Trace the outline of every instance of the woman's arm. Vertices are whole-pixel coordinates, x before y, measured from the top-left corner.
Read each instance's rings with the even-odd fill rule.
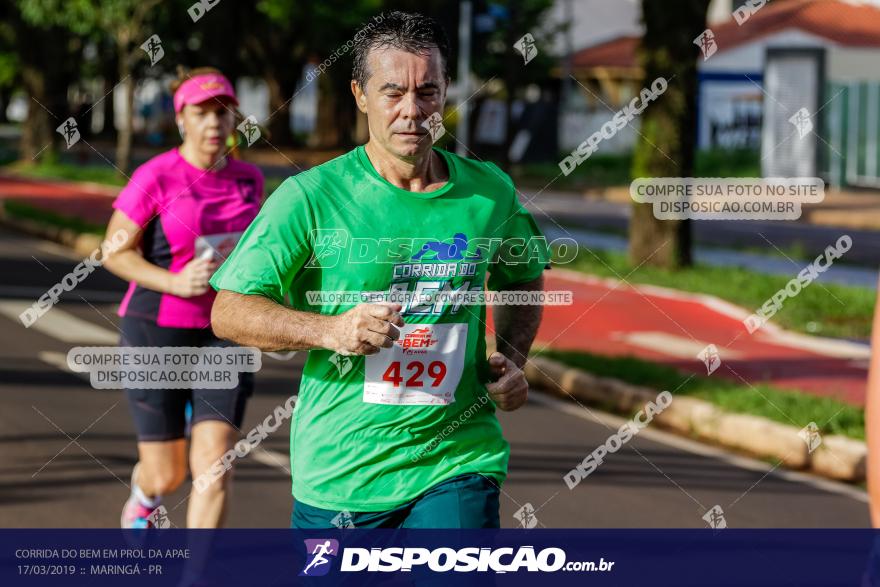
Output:
[[[866,398],[865,421],[868,451],[867,460],[867,475],[870,511],[872,524],[875,528],[880,527],[880,287],[878,287],[878,298],[875,306],[871,345],[872,353],[870,365]]]
[[[116,247],[104,257],[103,264],[110,272],[127,281],[132,281],[145,288],[164,293],[168,293],[182,297],[190,297],[202,294],[208,290],[208,280],[216,264],[211,260],[193,259],[178,273],[173,273],[145,260],[138,248],[143,233],[142,228],[117,209],[111,218],[106,231],[106,235],[114,235],[121,230],[126,237],[120,246]]]

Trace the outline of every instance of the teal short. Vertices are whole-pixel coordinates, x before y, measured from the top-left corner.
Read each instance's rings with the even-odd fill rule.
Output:
[[[301,502],[294,503],[291,524],[292,528],[301,529],[368,528],[434,528],[449,529],[472,528],[500,528],[499,507],[499,489],[496,479],[477,474],[466,474],[446,480],[405,504],[390,510],[379,512],[352,512],[321,509]]]

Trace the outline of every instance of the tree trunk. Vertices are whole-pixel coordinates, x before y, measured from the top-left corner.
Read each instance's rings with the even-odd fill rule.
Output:
[[[41,69],[25,66],[22,71],[22,76],[25,90],[32,98],[28,105],[27,115],[23,124],[20,148],[20,157],[22,162],[30,164],[36,162],[38,157],[46,160],[54,158],[55,152],[54,138],[52,134],[50,115],[37,101],[44,104],[46,99],[45,77]]]
[[[132,77],[131,60],[127,46],[119,48],[119,75],[125,98],[125,106],[126,110],[122,126],[118,131],[116,145],[115,162],[118,172],[128,175],[131,164],[131,154],[133,131],[134,81]],[[107,99],[113,99],[111,94]],[[114,124],[113,119],[109,123]]]
[[[27,117],[23,126],[20,153],[20,159],[26,163],[57,161],[61,136],[54,131],[70,115],[67,100],[67,90],[75,74],[68,63],[70,57],[66,34],[58,29],[45,29],[31,28],[24,25],[19,43],[22,66],[22,79],[25,90],[29,97]]]
[[[275,71],[270,70],[265,73],[264,78],[268,88],[269,96],[269,117],[267,126],[270,136],[269,141],[276,146],[290,146],[293,142],[293,137],[290,128],[290,109],[293,102],[292,97],[294,92],[295,82],[286,79],[292,76],[282,75]],[[301,68],[295,71],[300,72]],[[294,77],[298,79],[298,75]]]
[[[634,177],[689,177],[693,175],[696,124],[697,74],[698,47],[692,42],[704,29],[709,0],[681,0],[672,11],[666,3],[643,0],[642,7],[645,30],[642,40],[640,57],[644,71],[644,87],[649,88],[655,79],[663,76],[668,82],[667,90],[641,113],[640,136],[635,148],[632,173]],[[669,268],[685,266],[692,264],[690,220],[658,220],[654,216],[651,204],[633,204],[629,230],[629,258],[634,266],[642,263]]]
[[[7,115],[7,111],[12,95],[12,88],[5,88],[0,91],[0,123],[4,124],[10,122]]]

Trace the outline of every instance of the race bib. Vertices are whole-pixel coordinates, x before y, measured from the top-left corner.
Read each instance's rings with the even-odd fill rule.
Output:
[[[455,401],[455,392],[462,375],[468,328],[466,323],[449,324],[408,324],[401,328],[400,336],[391,349],[383,349],[377,354],[366,356],[363,401],[369,403],[401,405],[446,405]]]
[[[220,264],[227,258],[234,248],[244,232],[230,232],[210,235],[203,235],[198,237],[195,242],[195,257],[212,259]]]

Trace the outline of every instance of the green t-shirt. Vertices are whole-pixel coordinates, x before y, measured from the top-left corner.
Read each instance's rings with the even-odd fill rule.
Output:
[[[492,164],[473,161],[437,149],[449,169],[449,181],[435,192],[413,193],[394,186],[375,172],[362,146],[342,156],[290,178],[271,195],[230,256],[210,280],[215,289],[265,296],[280,303],[288,293],[292,308],[334,316],[354,307],[355,301],[329,298],[311,303],[306,292],[420,292],[498,290],[539,277],[548,261],[546,243],[531,214],[519,204],[511,179]],[[501,483],[506,478],[509,450],[484,384],[488,381],[485,336],[486,307],[482,305],[425,302],[423,297],[404,309],[405,326],[395,347],[370,356],[342,356],[324,348],[309,352],[291,425],[292,493],[297,500],[326,510],[381,511],[399,506],[448,478],[467,473],[480,473]],[[498,261],[499,252],[511,242],[514,246]]]

